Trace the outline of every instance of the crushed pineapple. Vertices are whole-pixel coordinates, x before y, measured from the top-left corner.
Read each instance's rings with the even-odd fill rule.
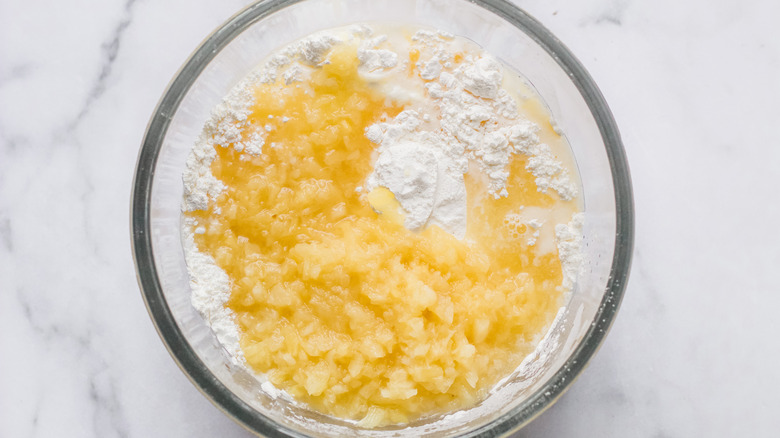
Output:
[[[355,46],[341,45],[330,51],[329,62],[314,70],[305,87],[287,86],[282,82],[258,85],[250,122],[271,126],[262,155],[245,155],[226,144],[218,148],[211,172],[228,187],[205,211],[187,212],[207,229],[194,237],[200,250],[211,255],[232,281],[230,305],[241,331],[241,346],[248,365],[296,398],[325,413],[358,421],[366,427],[405,423],[421,417],[474,405],[485,396],[490,387],[517,367],[562,304],[561,265],[555,252],[539,254],[522,239],[512,238],[503,218],[519,205],[549,207],[557,200],[537,191],[533,176],[525,170],[525,158],[517,155],[511,163],[506,198],[487,197],[480,179],[466,175],[469,209],[467,239],[461,241],[434,225],[416,233],[404,228],[397,203],[388,189],[363,194],[357,190],[371,171],[373,146],[364,135],[365,128],[402,111],[358,76]]]

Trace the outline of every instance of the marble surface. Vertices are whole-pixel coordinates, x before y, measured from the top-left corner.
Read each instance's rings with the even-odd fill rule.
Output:
[[[517,0],[570,47],[598,82],[621,128],[633,176],[637,212],[635,261],[627,293],[613,330],[586,371],[560,401],[516,436],[521,437],[604,437],[775,436],[780,426],[780,322],[780,196],[780,34],[777,29],[780,3],[772,0],[735,1]],[[0,437],[249,437],[248,433],[210,404],[175,366],[151,324],[136,283],[129,242],[128,205],[135,160],[148,118],[171,77],[203,37],[247,2],[243,1],[172,0],[42,1],[0,1]]]

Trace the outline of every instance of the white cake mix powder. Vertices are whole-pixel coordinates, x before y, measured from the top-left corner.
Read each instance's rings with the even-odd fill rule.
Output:
[[[377,146],[373,172],[368,177],[362,190],[366,193],[378,187],[385,187],[394,194],[405,214],[405,226],[414,232],[435,224],[459,239],[464,239],[467,231],[467,195],[463,175],[473,167],[485,177],[488,194],[496,198],[507,196],[505,185],[509,175],[508,166],[514,153],[528,156],[527,169],[535,177],[538,189],[543,192],[553,191],[565,202],[577,196],[577,189],[566,167],[537,136],[539,127],[519,115],[516,101],[503,86],[506,71],[498,61],[463,40],[441,32],[418,31],[410,41],[393,34],[375,36],[368,26],[355,26],[350,29],[316,34],[284,48],[269,58],[266,64],[235,87],[213,111],[188,159],[183,177],[184,191],[183,211],[202,210],[224,190],[224,185],[211,174],[210,166],[216,156],[215,146],[231,145],[236,151],[251,155],[262,154],[265,143],[267,128],[248,126],[247,119],[254,101],[251,89],[256,82],[272,82],[280,78],[287,84],[299,83],[304,87],[306,77],[316,66],[327,62],[327,52],[335,45],[357,39],[360,75],[376,84],[392,100],[406,105],[406,109],[390,120],[372,125],[365,130],[366,137]],[[236,364],[244,364],[234,313],[225,305],[230,296],[230,279],[209,255],[199,252],[194,242],[194,234],[203,232],[203,225],[188,217],[182,224],[184,247],[191,280],[193,305],[204,318]],[[546,233],[552,235],[560,257],[564,274],[563,288],[571,290],[582,263],[580,243],[583,217],[578,214],[567,223],[552,217],[541,217],[530,212],[518,213],[515,220],[532,228],[528,244],[533,245]],[[409,68],[409,61],[403,61],[393,47],[400,47],[406,54],[411,46],[421,54],[415,65],[420,74],[410,77],[398,73]],[[456,53],[466,53],[465,58],[454,68]]]

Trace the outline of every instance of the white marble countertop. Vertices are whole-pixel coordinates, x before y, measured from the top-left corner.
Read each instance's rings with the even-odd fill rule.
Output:
[[[780,3],[773,0],[736,1],[518,0],[519,4],[552,30],[588,68],[610,104],[623,135],[633,177],[637,215],[635,259],[627,293],[613,329],[590,366],[562,399],[517,436],[522,437],[606,437],[775,436],[780,428],[780,315],[780,90]],[[130,252],[128,206],[134,165],[146,124],[168,81],[202,38],[247,2],[203,0],[30,2],[5,0],[0,7],[0,437],[249,437],[248,433],[210,404],[175,366],[152,326],[139,293]]]

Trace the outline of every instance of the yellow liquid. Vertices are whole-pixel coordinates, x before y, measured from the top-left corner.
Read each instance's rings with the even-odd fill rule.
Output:
[[[358,76],[355,46],[341,45],[331,50],[328,63],[315,70],[305,88],[279,83],[258,85],[251,121],[260,125],[273,124],[260,157],[243,156],[231,147],[219,147],[211,172],[228,187],[205,211],[186,212],[207,230],[194,238],[200,251],[211,254],[233,282],[229,307],[235,312],[241,335],[241,346],[248,364],[297,399],[327,414],[361,421],[362,426],[371,427],[408,422],[421,417],[471,406],[483,398],[492,385],[517,367],[551,321],[562,302],[560,262],[555,252],[538,255],[503,218],[520,205],[550,207],[560,200],[539,192],[522,156],[513,158],[505,199],[487,196],[480,180],[466,174],[469,208],[467,239],[461,241],[434,225],[418,233],[406,230],[391,191],[379,190],[367,195],[356,191],[372,170],[373,145],[363,134],[369,125],[393,117],[404,108],[388,106],[385,98]]]

